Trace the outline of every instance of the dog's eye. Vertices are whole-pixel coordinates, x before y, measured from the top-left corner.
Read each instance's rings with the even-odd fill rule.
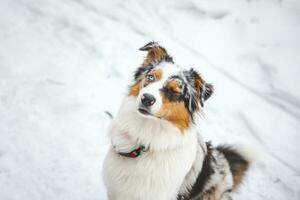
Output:
[[[146,76],[147,81],[151,82],[155,80],[155,76],[151,74],[150,74]]]

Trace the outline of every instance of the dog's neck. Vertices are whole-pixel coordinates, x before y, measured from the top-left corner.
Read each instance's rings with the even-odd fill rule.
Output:
[[[116,150],[123,152],[128,152],[142,145],[150,150],[155,151],[161,151],[170,149],[174,149],[182,147],[187,144],[191,140],[196,139],[196,132],[195,125],[192,124],[190,128],[183,133],[175,126],[169,122],[161,119],[156,119],[146,118],[138,114],[137,107],[136,99],[133,97],[126,97],[123,102],[119,111],[112,123],[110,131],[112,143]]]

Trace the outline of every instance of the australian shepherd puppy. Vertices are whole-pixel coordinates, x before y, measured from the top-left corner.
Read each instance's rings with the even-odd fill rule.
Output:
[[[213,94],[213,86],[205,82],[199,73],[193,69],[186,70],[181,68],[174,63],[172,58],[163,47],[153,41],[139,49],[147,52],[147,56],[140,67],[136,71],[134,75],[134,82],[131,86],[127,96],[125,97],[117,115],[113,120],[110,131],[111,145],[106,157],[103,168],[104,182],[107,188],[109,200],[209,200],[230,199],[230,192],[238,186],[250,164],[251,160],[249,154],[241,149],[229,146],[219,146],[214,148],[210,144],[203,141],[197,130],[197,125],[199,121],[199,115],[202,111],[204,103]]]

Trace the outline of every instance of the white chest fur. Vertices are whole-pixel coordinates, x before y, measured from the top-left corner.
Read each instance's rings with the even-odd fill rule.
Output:
[[[170,123],[162,120],[148,119],[142,117],[137,114],[135,98],[127,97],[124,101],[118,114],[112,124],[110,132],[113,146],[114,144],[115,148],[111,147],[106,157],[103,168],[104,181],[107,188],[110,200],[175,200],[178,191],[182,183],[184,178],[190,169],[196,157],[197,145],[197,139],[196,130],[192,127],[183,134],[174,126]],[[147,152],[136,158],[131,158],[123,157],[117,154],[115,150],[128,150],[142,144],[150,147]]]

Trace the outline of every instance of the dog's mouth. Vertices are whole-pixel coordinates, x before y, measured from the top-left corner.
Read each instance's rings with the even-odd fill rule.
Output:
[[[151,115],[150,111],[147,109],[143,107],[139,107],[141,108],[138,108],[138,110],[141,114],[146,115]]]

